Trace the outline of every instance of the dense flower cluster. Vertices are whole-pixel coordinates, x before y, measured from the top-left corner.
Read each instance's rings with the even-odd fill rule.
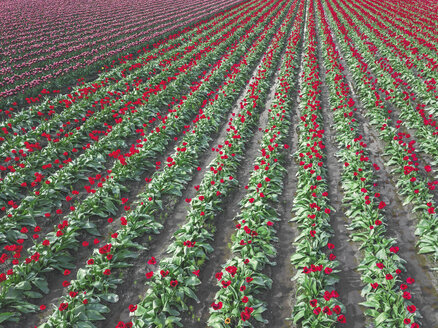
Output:
[[[414,323],[414,316],[409,313],[415,313],[415,306],[409,301],[412,297],[410,293],[406,291],[407,285],[402,284],[401,274],[404,270],[403,259],[397,254],[400,250],[393,239],[386,237],[386,228],[384,224],[388,222],[381,212],[387,204],[379,199],[380,193],[372,191],[377,186],[373,181],[374,170],[378,171],[376,165],[372,165],[368,156],[367,145],[358,130],[359,126],[356,112],[356,102],[351,98],[353,95],[343,74],[343,68],[340,62],[340,56],[333,38],[331,30],[324,13],[322,2],[318,0],[318,10],[320,21],[320,37],[323,41],[323,48],[328,55],[325,59],[324,64],[326,71],[325,81],[328,86],[329,92],[330,106],[333,110],[334,125],[337,132],[336,138],[341,149],[338,153],[339,160],[343,164],[342,184],[345,191],[344,202],[348,208],[346,214],[351,217],[350,228],[353,232],[352,239],[361,243],[361,248],[364,253],[364,258],[360,264],[359,269],[364,285],[362,294],[367,298],[363,304],[373,310],[367,313],[374,318],[376,325],[384,322],[401,326],[408,321]],[[390,310],[382,311],[386,304],[392,304]],[[407,279],[412,282],[412,278]]]
[[[23,91],[32,96],[26,98],[28,103],[39,102],[41,97],[51,93],[46,88],[50,85],[48,81],[69,81],[66,77],[78,75],[78,70],[87,72],[88,67],[98,67],[103,60],[115,58],[135,47],[139,47],[176,28],[185,26],[212,12],[219,10],[225,6],[230,6],[239,2],[234,0],[219,4],[213,1],[204,2],[170,1],[153,4],[147,1],[138,3],[138,10],[132,11],[128,0],[115,3],[96,2],[92,5],[74,2],[67,3],[55,2],[49,7],[39,3],[33,3],[6,1],[0,11],[0,17],[6,26],[1,41],[4,46],[0,72],[0,76],[4,76],[0,81],[0,98],[9,99]],[[111,68],[118,62],[125,62],[133,59],[133,54],[123,56],[102,68]],[[15,19],[17,14],[29,15],[36,18],[25,22]],[[45,87],[35,98],[35,90]],[[124,22],[124,28],[120,30],[120,19]],[[138,53],[149,51],[143,47]],[[35,11],[43,14],[35,17]],[[100,15],[88,15],[90,11]],[[13,107],[7,111],[12,113]]]

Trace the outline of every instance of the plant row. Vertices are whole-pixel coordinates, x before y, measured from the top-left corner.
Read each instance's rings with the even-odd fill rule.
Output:
[[[318,43],[316,39],[316,27],[313,1],[310,1],[307,20],[307,26],[304,36],[305,43],[304,47],[305,51],[300,80],[298,109],[300,118],[297,128],[298,132],[298,142],[297,149],[294,155],[299,163],[297,175],[297,191],[293,203],[293,211],[295,215],[292,220],[298,225],[299,233],[294,242],[296,248],[295,252],[291,257],[291,261],[297,272],[293,279],[296,283],[296,292],[292,317],[294,323],[299,323],[304,327],[331,327],[338,323],[345,323],[345,307],[340,301],[335,286],[339,279],[337,275],[339,264],[333,251],[335,245],[329,242],[334,233],[330,223],[330,214],[332,209],[329,203],[328,193],[327,170],[324,163],[325,155],[323,114],[321,104],[321,82],[318,61]]]

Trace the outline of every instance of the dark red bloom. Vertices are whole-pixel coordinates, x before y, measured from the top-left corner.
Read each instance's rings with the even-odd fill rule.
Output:
[[[63,311],[67,309],[68,307],[68,303],[61,303],[59,307],[59,311]]]
[[[411,306],[407,306],[407,309],[410,313],[414,313],[416,310],[416,306],[414,305],[409,305]]]
[[[222,283],[223,288],[227,288],[231,283],[231,281],[226,281],[225,283],[224,279],[221,283]]]
[[[155,265],[157,262],[155,258],[155,257],[152,256],[150,260],[148,260],[148,264],[151,265]]]
[[[129,311],[131,312],[135,312],[137,308],[137,305],[130,304],[129,307]]]
[[[332,313],[331,309],[327,306],[326,305],[323,309],[323,313],[327,314],[328,315],[332,315]]]
[[[331,268],[327,267],[324,269],[325,274],[331,274],[333,270]]]
[[[399,251],[399,247],[395,246],[391,247],[390,248],[390,252],[397,253]]]
[[[171,280],[170,283],[171,288],[172,287],[176,287],[178,285],[178,281],[176,280]]]
[[[241,314],[241,319],[242,321],[246,321],[250,319],[250,314],[248,312],[242,311]]]
[[[327,301],[329,301],[331,298],[332,297],[330,292],[329,291],[325,291],[324,294],[324,299]]]
[[[111,250],[112,245],[110,244],[108,244],[100,248],[99,249],[99,253],[101,254],[105,254],[110,252]]]
[[[211,306],[214,310],[218,310],[222,308],[223,304],[222,302],[218,302],[217,304],[213,302],[211,305]]]
[[[403,298],[408,299],[408,300],[412,298],[411,293],[410,293],[406,291],[403,293]]]
[[[333,310],[333,312],[337,313],[335,314],[339,314],[341,313],[341,309],[339,305],[335,305],[332,310]]]
[[[153,271],[149,271],[151,272],[147,272],[145,275],[147,279],[151,279],[153,275]]]
[[[0,276],[0,282],[7,280],[6,279],[6,275],[3,273],[1,273]]]

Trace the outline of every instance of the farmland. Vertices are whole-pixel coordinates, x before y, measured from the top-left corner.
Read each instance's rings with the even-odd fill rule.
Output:
[[[49,6],[43,0],[5,1],[0,10],[0,141],[0,326],[5,328],[264,327],[438,328],[438,117],[438,4],[432,1],[347,0],[143,1],[55,1]]]

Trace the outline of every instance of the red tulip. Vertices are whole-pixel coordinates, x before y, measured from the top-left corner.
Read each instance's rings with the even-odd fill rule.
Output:
[[[211,306],[214,310],[218,310],[222,308],[223,307],[223,303],[222,302],[218,302],[217,304],[213,302],[211,305]]]
[[[171,288],[172,287],[176,287],[178,285],[178,281],[176,280],[171,280],[170,283]]]
[[[145,275],[147,279],[151,279],[154,273],[152,272],[154,271],[149,271],[151,272],[147,272]]]
[[[407,306],[407,309],[410,313],[414,313],[416,310],[416,306],[414,305],[409,305],[411,306]]]

